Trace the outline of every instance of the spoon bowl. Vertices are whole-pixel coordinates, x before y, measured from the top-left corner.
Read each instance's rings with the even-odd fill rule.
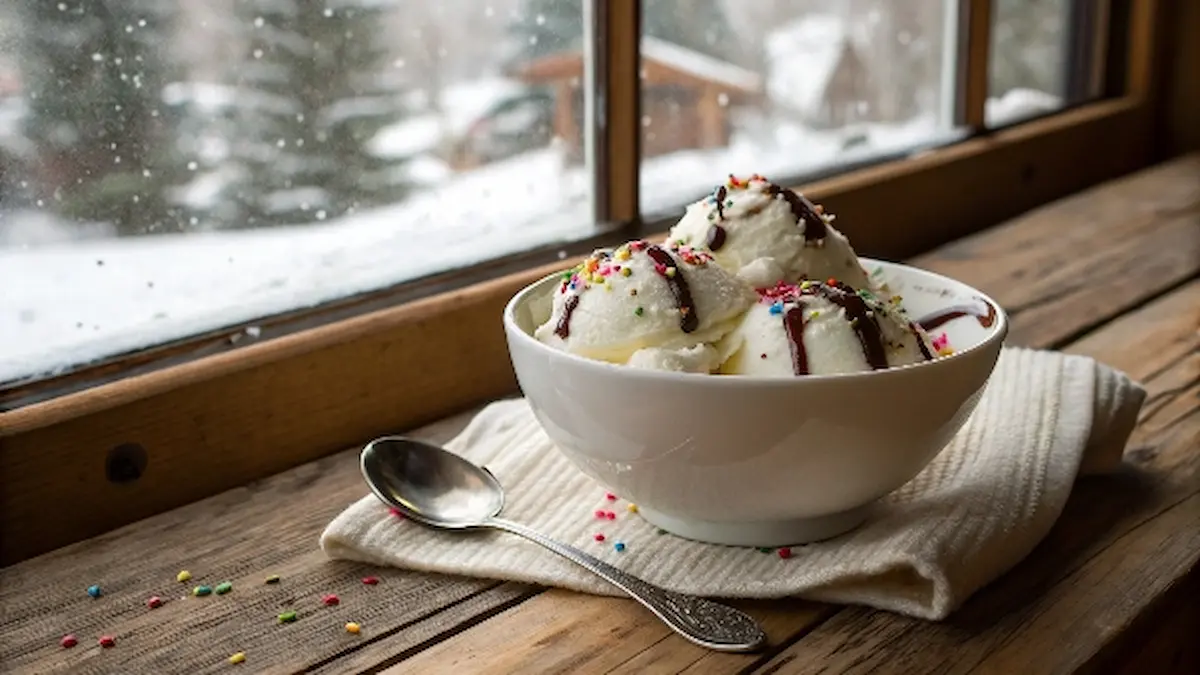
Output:
[[[766,643],[766,635],[752,618],[736,609],[702,598],[659,588],[576,548],[554,540],[521,524],[498,518],[505,501],[502,485],[489,471],[456,454],[431,444],[400,436],[388,436],[371,441],[360,453],[360,469],[372,492],[381,500],[414,521],[430,527],[457,531],[480,528],[492,528],[519,535],[557,553],[615,585],[651,611],[682,636],[699,645],[719,651],[742,652],[757,650]]]
[[[390,436],[377,439],[366,446],[360,454],[360,466],[367,483],[378,498],[401,511],[407,517],[435,527],[450,529],[467,529],[484,527],[487,521],[499,515],[504,505],[504,489],[489,471],[437,446],[406,437]]]

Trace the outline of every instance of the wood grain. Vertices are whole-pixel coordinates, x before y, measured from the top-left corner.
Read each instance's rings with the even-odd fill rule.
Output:
[[[214,672],[229,666],[224,660],[234,651],[245,651],[252,672],[290,672],[365,649],[385,637],[404,632],[397,645],[429,632],[429,616],[466,607],[474,616],[481,601],[491,608],[512,600],[515,585],[383,569],[327,560],[316,544],[322,529],[336,514],[367,492],[357,468],[357,450],[351,450],[143,521],[0,571],[0,671],[7,672],[182,672]],[[460,414],[413,434],[442,443],[460,430],[470,416]],[[196,598],[185,595],[195,584],[213,584],[232,580],[235,589],[227,595]],[[68,631],[77,634],[81,645],[71,650],[59,649],[58,639]],[[119,647],[102,651],[95,643],[101,633],[115,635]],[[291,608],[301,615],[296,624],[278,625],[276,615]],[[339,595],[342,603],[329,609],[319,602],[325,592]],[[143,603],[154,594],[168,601],[162,608],[150,611]],[[351,620],[363,624],[360,636],[348,636],[342,625]],[[94,583],[102,586],[102,598],[92,599],[83,590]],[[194,576],[186,585],[176,582],[175,575],[185,568]],[[383,580],[376,586],[364,586],[359,579],[369,573]],[[268,574],[281,574],[280,585],[264,585]]]

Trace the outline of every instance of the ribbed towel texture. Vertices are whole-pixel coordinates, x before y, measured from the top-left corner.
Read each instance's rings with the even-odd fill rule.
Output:
[[[863,605],[932,620],[943,619],[972,594],[1023,559],[1047,533],[1064,506],[1077,475],[1116,469],[1146,393],[1124,374],[1083,356],[1005,347],[978,408],[956,438],[916,478],[880,502],[863,526],[838,538],[793,548],[790,559],[752,549],[703,544],[660,533],[620,501],[608,501],[604,488],[580,472],[551,445],[523,399],[499,401],[483,409],[447,447],[490,469],[507,489],[505,516],[584,549],[652,583],[674,590],[712,597],[770,598],[798,597],[827,602]],[[426,571],[529,582],[599,594],[620,595],[617,589],[539,546],[507,533],[443,533],[397,518],[370,493],[338,515],[320,537],[327,556]],[[616,512],[616,520],[597,520],[596,509]],[[607,535],[604,544],[593,540],[597,531]],[[626,544],[623,553],[613,549],[616,541]]]

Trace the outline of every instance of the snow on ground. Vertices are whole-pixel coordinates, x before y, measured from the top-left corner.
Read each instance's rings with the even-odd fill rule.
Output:
[[[0,381],[62,369],[70,365],[337,298],[540,245],[588,234],[583,172],[563,172],[561,158],[548,150],[488,166],[416,195],[406,202],[319,225],[72,242],[0,248]],[[0,215],[0,233],[31,222],[20,214],[4,213]]]
[[[537,246],[590,235],[585,169],[566,166],[558,149],[543,149],[457,175],[428,162],[405,168],[423,172],[431,183],[401,203],[313,225],[242,231],[204,232],[113,240],[108,226],[63,223],[41,212],[17,213],[0,211],[0,381],[61,370],[80,363],[297,308],[309,306]],[[931,118],[900,125],[864,125],[853,130],[816,131],[792,124],[743,124],[728,148],[675,153],[645,161],[641,174],[643,210],[650,214],[679,213],[683,203],[700,197],[730,173],[783,177],[949,137],[954,131],[938,128]],[[988,113],[998,119],[1015,119],[1059,106],[1057,98],[1026,90],[988,102]],[[861,136],[850,148],[846,141]]]

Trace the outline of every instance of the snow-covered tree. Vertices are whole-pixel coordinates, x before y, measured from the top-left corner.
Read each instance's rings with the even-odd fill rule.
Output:
[[[993,5],[995,16],[992,31],[992,47],[990,57],[989,96],[1001,96],[1013,88],[1029,88],[1053,94],[1061,94],[1063,89],[1063,66],[1067,50],[1066,19],[1068,8],[1067,0],[997,0]]]
[[[70,218],[112,223],[120,234],[140,234],[174,227],[174,214],[165,201],[165,188],[179,177],[172,130],[173,120],[161,104],[160,96],[173,68],[167,54],[173,5],[155,0],[74,0],[57,2],[45,1],[23,3],[20,55],[28,106],[24,134],[32,144],[32,183],[43,204]]]
[[[387,0],[238,0],[235,19],[246,47],[245,59],[235,67],[229,79],[234,91],[227,133],[231,160],[241,176],[230,187],[233,216],[224,218],[226,227],[253,227],[311,222],[340,215],[362,207],[392,202],[406,194],[401,162],[373,157],[367,144],[379,130],[403,117],[402,87],[388,75],[391,60],[383,42],[381,15],[392,8]]]

